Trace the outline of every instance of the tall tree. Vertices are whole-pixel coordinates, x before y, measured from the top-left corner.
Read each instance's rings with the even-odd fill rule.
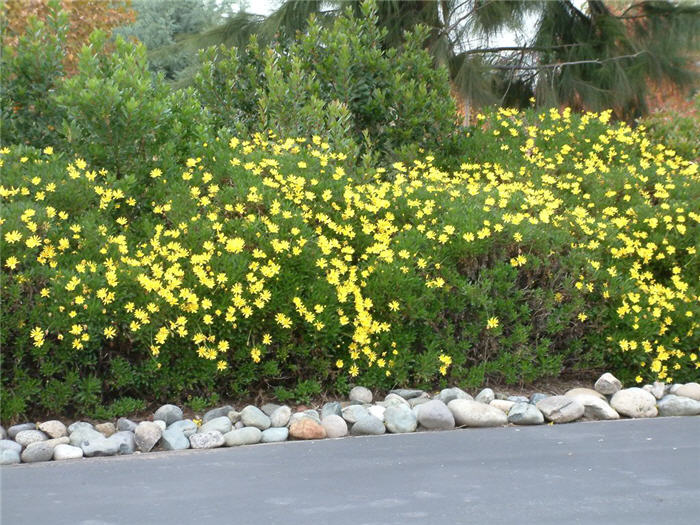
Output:
[[[519,104],[533,96],[543,105],[568,105],[593,109],[613,106],[621,117],[632,117],[646,111],[645,97],[651,84],[662,82],[688,87],[695,79],[689,67],[688,51],[697,49],[700,32],[700,4],[690,1],[643,0],[631,2],[592,0],[383,0],[377,6],[380,23],[387,31],[386,46],[402,46],[404,32],[421,23],[430,29],[425,43],[436,63],[447,66],[456,92],[471,106],[488,103]],[[333,20],[343,8],[350,6],[359,16],[361,1],[286,0],[267,17],[241,11],[218,27],[185,41],[185,45],[203,47],[214,44],[242,47],[254,33],[261,42],[290,40],[297,31],[304,31],[312,12],[320,22]],[[514,34],[515,43],[502,44],[506,32]]]

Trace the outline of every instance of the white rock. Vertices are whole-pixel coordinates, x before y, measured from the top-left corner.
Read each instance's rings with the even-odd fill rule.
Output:
[[[598,392],[602,394],[609,395],[614,394],[622,388],[622,384],[615,376],[610,373],[605,373],[597,380],[593,388]]]
[[[577,401],[566,396],[551,396],[538,402],[536,406],[543,414],[546,419],[555,423],[567,423],[578,419],[583,416],[585,411],[584,406]]]
[[[700,402],[691,398],[669,394],[657,402],[657,406],[660,416],[687,416],[700,415]]]
[[[584,406],[584,417],[597,420],[612,420],[619,419],[619,414],[608,404],[607,400],[602,399],[597,395],[582,393],[570,395],[567,392],[566,397],[572,398]]]
[[[454,399],[447,404],[454,417],[456,425],[460,426],[477,427],[484,427],[501,426],[507,424],[508,420],[507,415],[499,409],[486,404],[471,400],[463,399]]]
[[[281,406],[274,410],[270,416],[271,426],[274,427],[285,427],[288,423],[292,414],[291,408],[285,405]]]
[[[350,391],[349,396],[349,400],[367,404],[372,403],[373,397],[372,392],[368,388],[361,386],[356,386]]]
[[[384,422],[384,415],[386,408],[383,406],[375,405],[371,405],[373,406],[368,407],[368,412],[372,415],[379,419],[380,421]]]
[[[68,435],[67,429],[65,425],[60,421],[56,420],[51,420],[41,423],[38,427],[38,429],[46,434],[51,438],[59,438]]]
[[[678,396],[688,397],[697,401],[700,401],[700,384],[696,382],[691,382],[685,384],[678,387],[674,393]]]
[[[581,395],[592,396],[597,398],[603,401],[607,402],[607,398],[601,393],[593,389],[585,388],[574,388],[567,391],[564,395],[567,397],[573,398],[577,397]]]
[[[58,444],[53,450],[53,460],[61,460],[78,459],[83,457],[83,450],[79,447],[72,446],[67,444]]]
[[[658,412],[656,405],[656,399],[651,393],[647,392],[640,388],[634,387],[625,389],[619,391],[613,395],[610,404],[619,414],[629,417],[636,418],[644,418],[657,416]]]
[[[135,437],[135,444],[141,452],[150,452],[151,450],[161,438],[163,430],[162,430],[161,426],[154,422],[146,421],[142,421],[137,427],[134,433]]]
[[[476,401],[481,402],[486,404],[490,404],[495,398],[494,391],[490,388],[483,388],[477,395],[475,399]]]
[[[495,399],[489,403],[489,406],[496,408],[500,410],[505,414],[508,414],[510,410],[515,404],[515,402],[505,400]]]
[[[41,441],[45,441],[49,438],[42,431],[36,430],[24,430],[17,433],[14,440],[23,447],[26,447],[33,443]]]
[[[346,436],[348,433],[348,428],[345,419],[335,414],[331,414],[322,419],[321,423],[326,432],[328,438],[337,438]]]

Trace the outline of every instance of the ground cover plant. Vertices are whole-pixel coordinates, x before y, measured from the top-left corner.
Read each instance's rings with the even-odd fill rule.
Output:
[[[430,155],[365,170],[317,136],[307,140],[260,134],[250,139],[221,135],[218,139],[191,144],[183,162],[150,167],[146,185],[52,148],[7,147],[1,151],[2,301],[2,419],[7,420],[36,411],[69,412],[107,417],[123,414],[153,400],[184,401],[190,396],[230,398],[261,388],[272,389],[280,400],[304,400],[322,391],[344,393],[353,382],[384,389],[396,386],[480,385],[492,377],[511,383],[553,376],[571,368],[610,368],[626,381],[689,381],[698,378],[698,202],[700,194],[697,166],[624,124],[609,123],[610,114],[499,110],[465,132],[467,152],[453,172],[438,170]]]

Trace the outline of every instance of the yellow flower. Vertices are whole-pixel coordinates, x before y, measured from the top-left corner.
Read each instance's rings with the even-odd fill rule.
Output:
[[[104,337],[109,340],[113,339],[115,337],[116,333],[116,328],[112,327],[106,327],[103,332]]]
[[[217,363],[217,370],[220,371],[226,370],[228,368],[228,364],[224,361],[223,360],[219,360]]]
[[[5,239],[7,243],[13,244],[21,240],[22,236],[22,235],[19,231],[15,230],[12,231],[5,234]]]
[[[589,317],[584,313],[579,313],[577,317],[582,322],[587,321],[585,320]]]
[[[350,367],[349,372],[350,376],[352,377],[356,377],[359,373],[359,369],[356,364],[354,364]]]
[[[19,263],[19,261],[16,257],[12,256],[11,256],[6,259],[5,264],[6,267],[12,270],[14,270]]]
[[[388,306],[391,311],[398,311],[399,309],[399,304],[397,301],[393,301],[389,303]]]
[[[259,348],[258,347],[254,347],[250,352],[251,358],[255,363],[259,363],[261,359],[261,352]]]
[[[339,359],[336,362],[336,367],[340,369],[341,368],[343,368],[344,364],[343,360]]]
[[[499,319],[496,317],[490,317],[487,321],[487,329],[494,329],[498,327],[499,325]]]

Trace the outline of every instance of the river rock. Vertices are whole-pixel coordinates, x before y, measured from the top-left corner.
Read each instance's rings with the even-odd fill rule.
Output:
[[[546,419],[555,423],[566,423],[577,420],[583,416],[585,410],[582,404],[575,400],[565,396],[556,395],[547,398],[540,401],[535,405],[543,414]]]
[[[306,417],[289,424],[289,435],[296,439],[308,440],[309,439],[322,439],[326,437],[326,432],[324,427],[319,423],[313,419]]]
[[[21,462],[20,453],[14,450],[8,449],[0,450],[0,465],[8,465],[17,464]]]
[[[46,434],[51,438],[58,438],[63,437],[69,435],[66,427],[61,421],[55,420],[50,420],[39,424],[38,429]]]
[[[116,426],[118,431],[129,431],[134,432],[138,424],[129,419],[124,417],[120,417],[117,421],[117,425]]]
[[[271,426],[270,418],[258,408],[252,405],[248,405],[240,413],[242,422],[247,426],[259,428],[261,431],[266,429]]]
[[[94,457],[111,456],[116,455],[119,451],[119,443],[111,437],[106,439],[102,434],[97,433],[97,436],[88,438],[80,442],[80,448],[82,449],[84,457]]]
[[[119,431],[106,439],[117,446],[117,453],[120,455],[127,455],[132,454],[136,451],[135,433],[128,431]]]
[[[604,395],[593,389],[585,388],[574,388],[567,391],[564,395],[568,397],[573,398],[583,395],[596,397],[601,400],[607,402],[607,398]]]
[[[150,452],[152,449],[160,439],[162,435],[162,428],[154,422],[146,421],[140,422],[134,433],[136,445],[141,452]]]
[[[157,425],[161,430],[161,432],[165,431],[167,427],[165,421],[161,420],[154,420],[153,423]]]
[[[410,407],[413,408],[419,405],[429,401],[431,400],[431,396],[426,393],[425,393],[420,396],[413,398],[409,399],[408,402]]]
[[[379,435],[384,434],[386,430],[384,425],[380,419],[370,414],[361,418],[353,425],[350,433],[355,436],[372,435]]]
[[[176,427],[174,429],[172,425],[163,432],[160,441],[161,447],[165,450],[184,450],[189,448],[190,446],[189,436],[185,436],[185,434]]]
[[[415,431],[418,423],[417,418],[413,411],[406,407],[390,407],[384,411],[384,423],[388,431],[392,433],[407,433]]]
[[[606,399],[602,399],[598,396],[585,393],[571,395],[567,394],[566,397],[572,398],[584,406],[584,417],[597,420],[612,420],[619,419],[619,415],[609,404]]]
[[[21,453],[23,446],[18,443],[12,440],[6,439],[2,439],[4,440],[0,440],[0,451],[7,450],[11,450],[15,451],[19,454]]]
[[[518,403],[529,403],[529,398],[524,396],[518,395],[510,395],[512,396],[508,396],[506,400],[511,401],[517,404]]]
[[[166,427],[175,422],[183,419],[183,413],[182,409],[174,405],[170,404],[165,404],[158,409],[155,413],[153,419],[154,421],[158,420],[165,421]]]
[[[383,402],[381,402],[381,406],[388,408],[394,406],[405,406],[410,408],[410,405],[408,401],[402,397],[396,394],[390,393],[385,398]]]
[[[651,393],[647,392],[640,388],[634,387],[617,391],[611,399],[610,404],[619,414],[629,417],[636,418],[640,418],[655,417],[658,413],[656,406],[656,399]]]
[[[53,459],[57,461],[73,459],[79,459],[83,457],[83,450],[79,447],[72,446],[68,444],[58,444],[53,450]]]
[[[593,388],[598,392],[605,395],[612,395],[621,390],[622,386],[621,382],[613,375],[610,373],[605,373],[597,380]]]
[[[79,430],[83,430],[85,429],[90,430],[94,430],[94,426],[90,423],[81,421],[77,421],[68,426],[67,430],[69,434],[71,434]]]
[[[406,400],[418,397],[426,393],[422,390],[418,389],[394,389],[390,391],[390,394],[394,394],[399,396]]]
[[[193,434],[189,437],[191,448],[196,449],[209,449],[221,447],[225,443],[223,435],[216,430],[206,432]]]
[[[5,428],[1,425],[0,426],[0,440],[3,440],[7,438],[7,432]]]
[[[384,415],[386,410],[388,410],[383,406],[377,405],[373,405],[367,408],[369,413],[377,418],[381,421],[383,422],[384,420]],[[408,409],[408,406],[405,407]]]
[[[91,427],[80,427],[76,430],[70,433],[69,440],[70,438],[70,445],[82,447],[83,442],[93,440],[106,439],[103,435],[90,426]]]
[[[193,421],[189,419],[182,419],[184,420],[177,421],[169,426],[168,429],[169,430],[180,432],[186,437],[189,438],[190,435],[197,432],[198,428],[197,424]]]
[[[362,417],[363,417],[369,414],[366,408],[360,405],[351,405],[342,409],[342,416],[348,424],[353,424]]]
[[[505,413],[498,409],[476,401],[464,399],[454,399],[447,405],[454,417],[455,422],[457,426],[480,427],[484,427],[501,426],[507,424],[508,419]]]
[[[292,412],[289,406],[284,405],[278,407],[270,416],[271,427],[286,427],[289,422]]]
[[[319,412],[314,409],[307,409],[302,412],[303,416],[309,417],[313,419],[319,423],[321,422],[321,418]]]
[[[114,424],[110,422],[106,422],[94,426],[96,430],[101,433],[106,437],[110,437],[112,435],[116,432],[116,428]]]
[[[229,447],[256,444],[261,441],[263,432],[258,427],[243,427],[243,428],[230,431],[224,435],[225,445]]]
[[[33,423],[23,423],[21,424],[13,425],[7,429],[7,434],[10,439],[14,439],[19,432],[29,430],[35,430],[37,426]]]
[[[202,424],[206,424],[209,421],[221,417],[227,417],[230,411],[234,410],[233,406],[227,405],[212,409],[206,412],[202,418]]]
[[[644,390],[652,394],[658,400],[662,398],[665,393],[666,387],[665,383],[659,382],[657,381],[652,384],[648,385],[644,385],[643,390]]]
[[[700,415],[700,401],[687,397],[686,397],[669,394],[660,399],[657,403],[658,412],[660,416],[689,416]]]
[[[43,462],[52,460],[53,456],[54,447],[59,444],[66,444],[64,443],[58,443],[52,444],[52,440],[45,441],[41,441],[32,443],[21,453],[21,460],[26,463]],[[64,440],[68,441],[67,436]],[[64,438],[55,438],[59,440]]]
[[[229,411],[227,415],[231,421],[233,425],[234,425],[239,422],[241,417],[239,412],[236,409]]]
[[[489,403],[489,406],[496,408],[500,410],[506,414],[508,414],[510,410],[514,405],[515,403],[511,401],[508,401],[504,399],[495,399]]]
[[[210,420],[199,428],[197,432],[202,433],[213,431],[218,431],[223,435],[232,430],[232,424],[230,420],[227,416],[222,416]]]
[[[425,428],[431,430],[447,430],[455,428],[454,416],[450,410],[442,401],[436,400],[432,400],[416,407],[417,415],[417,419],[420,425]]]
[[[529,398],[529,403],[533,405],[536,405],[536,403],[544,399],[545,399],[550,396],[549,395],[544,393],[541,393],[537,392],[539,393],[533,393]]]
[[[494,391],[490,388],[484,388],[476,396],[475,400],[482,403],[489,404],[495,399]]]
[[[369,404],[372,403],[373,397],[372,392],[368,388],[360,386],[356,386],[350,391],[349,396],[350,400],[365,404]]]
[[[335,414],[330,414],[322,419],[322,425],[326,432],[327,438],[338,438],[346,436],[348,433],[348,429],[346,421],[342,417]]]
[[[675,395],[680,396],[687,397],[695,400],[700,402],[700,384],[696,382],[691,382],[679,386],[675,391]]]
[[[456,399],[473,400],[472,396],[467,393],[461,389],[456,387],[446,388],[440,391],[438,398],[441,401],[445,404],[448,405],[450,401]]]
[[[24,448],[25,448],[32,443],[43,441],[47,441],[48,437],[45,433],[39,430],[24,430],[17,433],[14,440]]]
[[[262,432],[261,441],[263,443],[268,443],[283,442],[287,440],[289,433],[288,429],[285,427],[271,427]]]
[[[512,406],[508,414],[507,419],[508,422],[516,425],[538,425],[544,423],[544,417],[540,410],[534,405],[530,403],[526,403],[517,403]]]
[[[342,418],[342,405],[338,402],[328,402],[323,405],[321,412],[321,421],[330,415],[336,415]]]
[[[260,407],[261,411],[269,417],[276,409],[280,407],[280,405],[273,403],[265,403]]]

